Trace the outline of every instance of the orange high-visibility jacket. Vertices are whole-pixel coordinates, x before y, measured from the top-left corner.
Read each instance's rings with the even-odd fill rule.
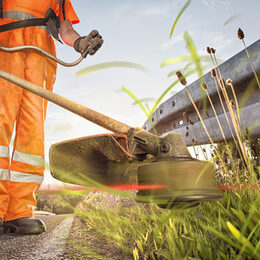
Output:
[[[7,221],[23,217],[32,216],[35,205],[35,195],[43,179],[44,166],[45,162],[44,157],[44,124],[47,102],[35,95],[14,85],[7,81],[0,79],[0,217]],[[26,51],[11,53],[0,52],[0,69],[31,82],[46,89],[52,90],[55,81],[56,69],[56,64],[45,57],[31,50]],[[3,0],[3,18],[0,18],[0,26],[12,22],[27,19],[44,17],[47,10],[52,8],[61,21],[65,20],[70,20],[74,24],[80,22],[71,4],[70,0]],[[56,54],[55,43],[45,26],[34,26],[4,32],[0,33],[0,45],[9,47],[25,45],[35,45],[54,55]],[[13,132],[15,136],[13,147],[13,151],[9,150],[10,143]]]

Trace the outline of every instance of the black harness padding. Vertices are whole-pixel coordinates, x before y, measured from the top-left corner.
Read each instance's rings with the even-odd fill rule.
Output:
[[[61,43],[63,43],[62,42],[59,37],[60,20],[58,16],[56,14],[52,8],[49,8],[46,13],[45,15],[45,19],[47,19],[46,23],[47,27],[48,28],[51,35],[57,40]]]
[[[0,18],[3,18],[3,0],[0,0]]]
[[[57,40],[62,43],[59,37],[59,32],[60,22],[59,17],[57,17],[53,9],[49,8],[46,13],[44,18],[37,18],[27,19],[19,21],[13,22],[0,26],[0,33],[3,32],[16,29],[35,26],[47,26],[48,29],[51,35]],[[0,4],[4,0],[0,0]]]

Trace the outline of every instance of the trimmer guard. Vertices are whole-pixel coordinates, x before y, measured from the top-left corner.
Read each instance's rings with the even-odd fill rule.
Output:
[[[214,201],[219,200],[222,196],[217,188],[214,176],[214,168],[212,163],[191,159],[182,159],[174,158],[167,160],[154,161],[152,158],[140,161],[134,156],[128,152],[127,136],[119,134],[103,134],[64,141],[52,145],[50,149],[50,170],[53,177],[63,182],[86,186],[98,187],[99,183],[112,186],[117,185],[138,183],[139,187],[150,187],[149,189],[139,190],[137,197],[137,201],[144,202],[154,202],[163,208],[172,207],[180,205],[197,205],[202,201]]]
[[[61,181],[79,185],[96,186],[95,182],[111,185],[133,182],[136,182],[137,174],[136,166],[134,162],[132,154],[128,153],[127,136],[120,134],[102,134],[63,141],[52,145],[49,152],[50,170],[53,177]]]

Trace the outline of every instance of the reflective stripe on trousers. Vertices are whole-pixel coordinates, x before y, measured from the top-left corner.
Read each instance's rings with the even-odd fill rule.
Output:
[[[35,166],[40,166],[44,167],[45,165],[45,163],[44,156],[35,155],[31,154],[22,153],[17,151],[14,151],[12,159],[14,161],[25,163]]]
[[[6,181],[10,179],[10,171],[7,169],[0,169],[0,180]]]
[[[7,146],[0,146],[0,159],[1,157],[4,158],[9,158],[9,147]]]
[[[17,182],[28,183],[36,183],[40,185],[42,184],[44,177],[39,175],[23,173],[21,172],[10,171],[6,169],[0,169],[0,180],[5,181]]]
[[[12,171],[8,169],[0,169],[0,180],[7,181],[17,182],[30,183],[36,183],[41,184],[43,180],[43,176],[38,175],[34,174],[30,174],[22,172]],[[36,155],[22,153],[17,151],[14,151],[12,160],[15,161],[28,164],[34,166],[40,166],[44,167],[45,165],[44,156],[40,156]],[[9,158],[9,147],[4,146],[0,146],[0,158]]]

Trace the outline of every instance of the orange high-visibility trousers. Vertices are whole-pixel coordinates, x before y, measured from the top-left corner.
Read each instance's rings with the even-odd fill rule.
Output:
[[[46,112],[47,101],[7,81],[0,79],[0,217],[7,221],[23,217],[28,217],[33,215],[33,210],[36,205],[35,195],[43,180],[44,164],[44,123]],[[29,50],[20,52],[10,53],[0,52],[0,69],[31,82],[46,89],[52,90],[55,81],[56,69],[56,64],[34,51]],[[39,27],[29,27],[0,33],[0,45],[9,47],[25,45],[34,45],[40,47],[54,55],[56,54],[54,43],[47,31]],[[14,131],[15,137],[13,147],[13,152],[9,150],[10,142]],[[0,19],[0,25],[15,21],[8,18]]]

